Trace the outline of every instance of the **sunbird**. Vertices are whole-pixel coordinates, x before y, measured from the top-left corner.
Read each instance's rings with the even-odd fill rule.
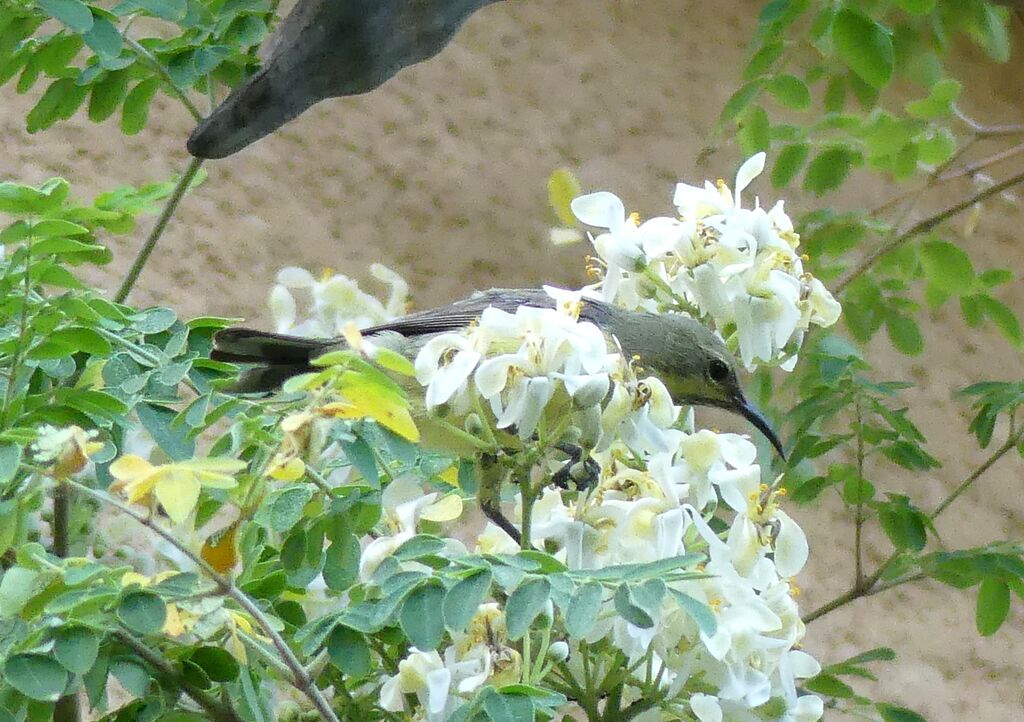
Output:
[[[735,357],[717,335],[697,320],[677,314],[657,314],[627,310],[593,299],[583,298],[578,319],[593,323],[621,348],[623,353],[662,380],[676,404],[717,407],[741,415],[759,430],[784,459],[783,444],[763,415],[745,398],[738,379]],[[235,327],[216,333],[211,359],[255,365],[243,373],[232,391],[243,393],[273,391],[290,377],[313,370],[310,362],[325,353],[349,348],[344,338],[313,339]],[[460,331],[476,321],[488,306],[513,314],[520,306],[555,308],[556,302],[544,289],[491,289],[445,306],[416,313],[361,330],[362,336],[413,360],[424,344],[437,334]]]
[[[227,157],[277,129],[316,103],[327,98],[356,95],[369,92],[384,83],[404,67],[427,60],[440,52],[471,13],[498,0],[300,0],[267,42],[268,57],[260,70],[237,86],[213,112],[197,126],[186,143],[191,154],[202,159]]]

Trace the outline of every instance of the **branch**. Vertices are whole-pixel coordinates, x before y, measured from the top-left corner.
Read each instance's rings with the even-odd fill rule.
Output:
[[[862,597],[874,595],[905,583],[921,579],[925,575],[917,574],[879,584],[882,577],[901,556],[903,551],[897,549],[868,577],[860,584],[856,584],[847,591],[803,616],[802,621],[807,624]],[[1003,456],[1024,439],[1024,428],[1021,431],[1014,433],[967,477],[964,481],[939,504],[929,517],[933,521],[979,478],[985,473]]]
[[[61,482],[71,486],[99,501],[115,507],[158,535],[182,553],[219,587],[222,593],[233,600],[257,622],[263,632],[270,640],[292,675],[291,683],[311,701],[323,719],[329,722],[341,722],[302,664],[259,606],[235,585],[231,579],[219,573],[198,554],[180,541],[176,536],[147,516],[107,494],[70,479],[65,479]]]
[[[149,236],[140,250],[115,296],[115,301],[122,304],[132,289],[148,259],[167,226],[169,221],[199,170],[204,160],[197,158],[193,158],[175,187]]]
[[[161,677],[168,679],[205,711],[214,722],[242,722],[242,719],[234,708],[217,700],[193,685],[184,675],[142,642],[124,630],[117,630],[112,634],[160,673]]]
[[[928,232],[950,218],[970,208],[975,204],[1024,182],[1024,173],[1020,173],[989,187],[962,201],[920,221],[888,242],[874,250],[849,273],[834,286],[835,294],[842,292],[846,287],[874,265],[882,257],[914,238]]]
[[[1003,150],[956,170],[941,174],[938,179],[938,182],[945,182],[949,180],[972,175],[992,165],[994,165],[1021,153],[1024,152],[1024,142]]]
[[[955,105],[952,108],[954,114],[980,139],[991,138],[1013,135],[1024,135],[1024,124],[1009,124],[990,126],[983,125],[968,116]]]

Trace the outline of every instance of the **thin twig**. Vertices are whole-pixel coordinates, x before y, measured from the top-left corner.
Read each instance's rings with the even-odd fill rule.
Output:
[[[882,577],[902,555],[902,551],[897,549],[869,576],[865,578],[861,584],[855,585],[845,592],[803,616],[802,621],[807,624],[862,597],[873,595],[911,581],[923,578],[923,574],[916,574],[879,584]],[[966,477],[964,481],[939,504],[928,517],[933,521],[1002,457],[1024,439],[1024,430],[1014,433],[982,463]]]
[[[172,94],[179,99],[196,121],[202,121],[204,117],[197,107],[187,95],[186,91],[177,85],[164,64],[159,61],[150,51],[128,35],[126,31],[121,33],[126,44],[158,74],[169,87]]]
[[[948,508],[954,501],[971,487],[977,480],[984,473],[1004,455],[1024,439],[1024,433],[1011,433],[1006,442],[996,450],[955,489],[943,500],[939,504],[930,516],[933,521]]]
[[[944,182],[966,176],[970,176],[988,167],[996,164],[1020,154],[1024,152],[1024,143],[1020,143],[993,154],[987,157],[964,166],[955,171],[951,171],[944,173],[939,176],[938,182]]]
[[[182,553],[219,587],[222,593],[233,600],[257,622],[263,632],[271,641],[291,675],[291,683],[311,701],[323,719],[329,722],[341,722],[302,664],[259,606],[227,577],[217,571],[198,554],[184,544],[172,533],[149,517],[111,496],[70,479],[66,479],[61,481],[99,501],[115,507],[158,535]]]
[[[162,679],[169,680],[179,689],[190,698],[216,722],[242,722],[242,719],[233,707],[214,698],[195,686],[180,672],[148,646],[124,630],[118,630],[113,633],[116,638],[129,647],[141,658],[156,670]]]
[[[1024,173],[1019,173],[977,193],[970,197],[931,216],[920,221],[870,253],[857,266],[835,285],[833,292],[837,294],[841,292],[862,274],[868,270],[881,258],[913,238],[928,232],[950,218],[970,208],[975,204],[1024,182]]]
[[[29,304],[31,292],[31,274],[32,226],[30,223],[24,247],[26,252],[24,286],[24,296],[22,300],[22,306],[19,316],[18,342],[15,347],[11,362],[11,367],[5,391],[2,413],[0,417],[0,426],[6,429],[10,405],[13,401],[13,395],[17,380],[18,370],[22,360],[22,353],[27,351],[26,336]]]
[[[865,518],[863,511],[863,501],[864,467],[865,455],[864,446],[862,410],[859,397],[856,404],[857,442],[857,499],[855,511],[855,573],[854,588],[860,588],[864,583],[862,537]]]
[[[999,137],[1011,135],[1024,135],[1024,124],[1010,124],[987,126],[977,122],[968,116],[955,105],[953,105],[952,109],[957,118],[967,125],[976,136],[982,139]]]
[[[115,301],[119,303],[124,301],[132,289],[148,259],[167,226],[169,221],[199,170],[204,160],[197,158],[193,158],[178,182],[163,209],[155,225],[135,259],[115,297]]]

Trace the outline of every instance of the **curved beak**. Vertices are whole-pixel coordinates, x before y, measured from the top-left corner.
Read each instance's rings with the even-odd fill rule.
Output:
[[[785,461],[786,458],[781,441],[767,420],[757,408],[743,397],[740,397],[735,400],[735,404],[732,408],[746,419],[761,432],[764,436],[773,446],[781,458]]]

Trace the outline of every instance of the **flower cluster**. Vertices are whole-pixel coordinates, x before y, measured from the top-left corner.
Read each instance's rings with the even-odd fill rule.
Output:
[[[641,223],[638,214],[627,215],[622,201],[610,192],[597,192],[574,199],[571,207],[582,223],[607,230],[591,239],[601,263],[601,281],[595,285],[605,300],[629,307],[659,312],[672,311],[690,314],[711,324],[739,354],[748,371],[765,362],[792,370],[804,334],[810,325],[830,326],[839,318],[840,306],[821,282],[803,270],[803,258],[796,252],[800,240],[780,201],[767,211],[756,200],[752,210],[741,207],[741,194],[764,169],[765,153],[759,153],[745,162],[737,173],[734,195],[723,181],[696,186],[678,183],[674,197],[679,217],[655,217]]]
[[[796,694],[796,679],[815,674],[819,666],[808,654],[794,649],[805,633],[790,580],[807,560],[807,541],[801,529],[779,506],[782,490],[762,483],[754,445],[743,436],[693,430],[692,420],[673,404],[657,379],[634,379],[628,362],[610,350],[598,329],[573,317],[574,297],[552,290],[559,302],[556,309],[521,308],[513,314],[489,308],[474,328],[434,338],[423,347],[416,360],[418,379],[426,386],[427,405],[465,414],[486,404],[497,428],[515,426],[524,440],[554,425],[548,413],[568,414],[579,439],[592,427],[593,458],[601,467],[596,486],[583,495],[546,487],[532,506],[531,545],[548,550],[572,571],[598,570],[614,565],[655,562],[698,551],[708,558],[703,577],[671,580],[660,587],[661,599],[647,627],[640,627],[615,614],[602,615],[584,639],[591,643],[608,640],[634,663],[650,654],[667,698],[689,708],[702,721],[741,719],[772,699],[793,720],[817,720],[823,707],[819,698]],[[443,719],[499,672],[498,658],[511,665],[513,650],[500,643],[471,654],[456,639],[442,654],[414,649],[381,689],[381,704],[388,710],[402,710],[402,694],[416,694],[429,719]],[[426,495],[411,480],[398,480],[384,493],[391,534],[376,538],[363,554],[363,579],[370,577],[384,556],[413,535],[420,518],[453,520],[461,510],[435,493]],[[477,553],[516,553],[520,545],[490,522],[474,540]],[[699,625],[681,600],[694,600],[714,611],[713,629]],[[695,679],[716,693],[692,696]],[[712,523],[728,526],[723,534],[713,530]],[[479,613],[501,614],[486,604]],[[522,497],[512,518],[521,519]],[[458,543],[447,551],[458,557]]]
[[[380,264],[372,264],[370,271],[374,278],[390,286],[389,298],[384,302],[360,289],[358,283],[347,276],[326,270],[319,280],[302,267],[287,267],[280,270],[269,298],[269,306],[277,332],[316,337],[329,337],[338,335],[346,324],[355,323],[357,327],[365,327],[385,322],[405,312],[407,303],[408,284],[400,275]],[[301,309],[296,295],[305,302]]]

